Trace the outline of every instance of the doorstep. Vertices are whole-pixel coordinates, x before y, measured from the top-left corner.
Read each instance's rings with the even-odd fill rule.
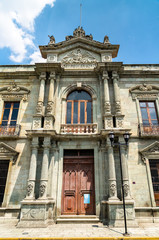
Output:
[[[99,223],[99,217],[95,215],[61,215],[57,217],[56,222],[58,224],[60,224],[75,223],[73,224],[78,223]]]

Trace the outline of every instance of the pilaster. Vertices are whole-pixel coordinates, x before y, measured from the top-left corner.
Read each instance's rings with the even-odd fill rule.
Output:
[[[103,71],[103,75],[102,77],[104,84],[104,126],[105,130],[107,128],[111,128],[113,127],[113,123],[111,111],[110,97],[109,94],[109,83],[108,85],[109,78],[108,73],[107,71]]]

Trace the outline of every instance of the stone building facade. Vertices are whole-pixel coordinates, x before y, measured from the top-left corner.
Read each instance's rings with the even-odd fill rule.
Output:
[[[84,30],[78,26],[71,36],[67,36],[64,42],[55,43],[55,38],[51,36],[48,45],[39,47],[43,58],[47,59],[46,63],[38,63],[31,65],[0,66],[0,115],[1,119],[0,138],[0,219],[18,219],[18,227],[25,226],[45,226],[49,223],[76,222],[102,222],[110,225],[123,226],[123,214],[119,157],[119,148],[110,146],[109,133],[114,132],[116,142],[124,143],[123,133],[130,133],[129,146],[121,145],[121,153],[127,221],[129,226],[137,226],[138,222],[159,222],[159,127],[158,123],[159,115],[159,65],[130,65],[112,61],[118,54],[119,45],[114,45],[109,42],[109,38],[105,35],[103,43],[93,40],[93,35],[86,35]]]

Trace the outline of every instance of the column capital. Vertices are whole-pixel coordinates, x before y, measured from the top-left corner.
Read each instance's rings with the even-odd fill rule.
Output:
[[[46,80],[46,72],[41,72],[40,76],[39,77],[40,80]]]
[[[56,78],[56,74],[55,71],[53,71],[51,72],[50,73],[49,79],[51,80],[54,80],[55,82]]]
[[[115,80],[119,80],[119,76],[117,72],[118,71],[113,71],[112,74],[112,79]]]
[[[108,72],[107,71],[103,71],[102,79],[104,80],[108,80],[109,78]]]

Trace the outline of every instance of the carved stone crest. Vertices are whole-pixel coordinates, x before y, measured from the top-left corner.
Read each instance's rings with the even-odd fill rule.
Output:
[[[114,197],[116,192],[116,184],[115,183],[111,183],[110,186],[109,190],[110,192],[110,197]]]
[[[43,108],[43,102],[40,102],[40,100],[37,104],[36,110],[38,114],[42,114]]]
[[[34,186],[32,182],[30,182],[29,184],[28,182],[27,191],[27,195],[30,196],[32,194]]]

